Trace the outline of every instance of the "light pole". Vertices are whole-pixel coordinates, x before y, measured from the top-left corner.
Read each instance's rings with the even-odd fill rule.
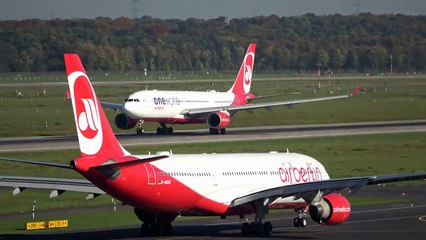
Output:
[[[321,74],[320,70],[322,65],[321,62],[317,61],[316,64],[317,68],[318,84],[318,88],[319,90],[321,86],[320,82]]]
[[[318,78],[319,80],[321,75],[320,69],[322,65],[318,60],[316,64],[317,68],[317,72]]]

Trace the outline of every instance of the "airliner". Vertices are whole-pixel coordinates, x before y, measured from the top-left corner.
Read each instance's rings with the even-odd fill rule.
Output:
[[[207,123],[210,134],[226,134],[226,128],[230,123],[230,117],[238,111],[245,110],[251,110],[261,108],[269,108],[277,106],[291,106],[297,104],[320,101],[341,99],[350,97],[354,94],[337,96],[323,97],[316,98],[254,104],[249,102],[258,98],[250,92],[254,65],[256,44],[250,43],[236,78],[231,88],[226,92],[206,91],[208,92],[192,91],[166,91],[148,90],[135,92],[128,97],[123,104],[117,103],[101,102],[103,107],[122,111],[114,118],[115,126],[122,130],[133,129],[138,123],[137,134],[142,134],[142,124],[146,121],[153,121],[161,123],[157,130],[157,134],[173,134],[173,128],[165,126],[168,124],[186,124]]]
[[[51,197],[55,197],[66,191],[86,192],[89,200],[103,194],[108,194],[126,204],[134,207],[134,213],[142,221],[141,234],[148,235],[172,235],[172,222],[178,216],[219,216],[223,218],[232,215],[243,217],[254,214],[253,222],[244,221],[241,226],[242,236],[270,236],[273,230],[271,222],[266,220],[269,210],[276,208],[294,209],[296,213],[293,223],[295,227],[306,227],[305,215],[309,215],[315,222],[324,225],[342,224],[349,218],[351,211],[350,204],[344,195],[337,193],[344,188],[354,192],[366,185],[426,178],[426,172],[406,174],[358,177],[331,179],[325,168],[320,162],[309,156],[296,153],[286,152],[219,154],[174,154],[170,152],[161,152],[154,154],[134,155],[125,150],[118,141],[115,136],[81,62],[78,54],[65,54],[64,56],[74,117],[81,155],[67,164],[46,162],[2,157],[1,160],[75,170],[86,179],[69,179],[9,176],[0,176],[0,186],[14,188],[13,193],[17,194],[27,188],[51,189]]]

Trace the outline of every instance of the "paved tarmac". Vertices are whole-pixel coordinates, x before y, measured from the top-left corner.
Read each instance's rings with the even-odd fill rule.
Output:
[[[418,186],[371,186],[363,188],[355,195],[359,197],[392,198],[399,201],[395,203],[352,207],[352,213],[348,221],[342,225],[332,226],[323,226],[315,223],[308,218],[308,226],[304,229],[292,227],[292,220],[296,215],[291,211],[270,212],[267,219],[275,226],[271,238],[278,239],[372,239],[376,240],[381,239],[391,240],[396,239],[425,239],[426,233],[426,184]],[[163,239],[240,239],[240,225],[244,221],[234,217],[222,220],[217,217],[208,217],[191,220],[174,222],[174,235],[170,237],[163,237]],[[7,235],[0,235],[0,239],[94,239],[98,240],[107,239],[138,239],[139,230],[138,226],[109,229],[98,229],[89,231],[45,233],[26,233]]]
[[[262,127],[232,128],[227,129],[226,135],[209,135],[207,130],[187,130],[177,131],[172,135],[157,135],[153,132],[147,132],[140,136],[133,133],[117,135],[118,139],[123,146],[133,146],[138,145],[142,146],[155,145],[166,145],[184,143],[199,143],[250,140],[282,139],[287,138],[301,138],[310,137],[333,136],[355,135],[364,134],[397,133],[402,132],[426,132],[426,120],[413,120],[409,121],[368,122],[354,123],[327,124],[307,125],[274,126]],[[34,151],[57,150],[74,149],[78,148],[77,136],[52,136],[50,137],[34,137],[12,138],[0,138],[0,153],[24,151]]]

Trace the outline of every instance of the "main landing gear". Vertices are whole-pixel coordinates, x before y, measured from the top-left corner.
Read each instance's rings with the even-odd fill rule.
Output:
[[[143,222],[140,229],[140,236],[168,236],[172,235],[173,228],[171,222],[176,218],[175,214],[166,215],[168,214],[159,214],[148,212],[135,208],[134,212],[139,219]]]
[[[303,217],[305,212],[306,212],[306,208],[299,208],[295,209],[295,210],[297,214],[297,217],[293,219],[293,226],[299,228],[305,228],[307,226],[307,222],[305,218]]]
[[[241,231],[242,236],[247,236],[251,235],[258,236],[267,236],[267,237],[271,235],[272,231],[273,228],[271,223],[268,221],[264,222],[259,222],[253,221],[255,222],[251,222],[250,224],[246,222],[242,224]]]
[[[247,236],[251,235],[258,236],[270,236],[272,232],[273,228],[272,224],[269,221],[263,222],[264,218],[265,220],[265,216],[269,211],[268,204],[268,200],[262,201],[258,200],[255,204],[255,221],[251,222],[250,224],[247,222],[243,223],[241,227],[241,232],[242,236]]]
[[[225,128],[219,129],[214,128],[210,128],[209,130],[209,134],[214,135],[216,135],[220,133],[221,134],[226,134],[226,130]]]
[[[162,224],[156,223],[144,223],[141,225],[140,234],[142,236],[168,236],[172,235],[172,227],[171,223],[167,222],[168,223],[160,223]]]
[[[173,133],[173,128],[171,127],[166,127],[166,124],[164,123],[160,123],[161,126],[157,128],[156,132],[158,136],[159,135],[172,135]]]

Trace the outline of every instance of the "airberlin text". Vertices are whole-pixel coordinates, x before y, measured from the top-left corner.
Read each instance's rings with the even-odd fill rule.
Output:
[[[322,180],[322,175],[320,170],[318,167],[314,167],[311,163],[306,163],[306,165],[301,167],[294,167],[289,163],[287,164],[283,163],[281,168],[280,166],[279,171],[279,173],[281,181],[285,183],[297,183],[306,182],[317,181]]]
[[[334,209],[333,207],[333,212],[346,213],[348,213],[352,210],[348,207],[335,207]]]

